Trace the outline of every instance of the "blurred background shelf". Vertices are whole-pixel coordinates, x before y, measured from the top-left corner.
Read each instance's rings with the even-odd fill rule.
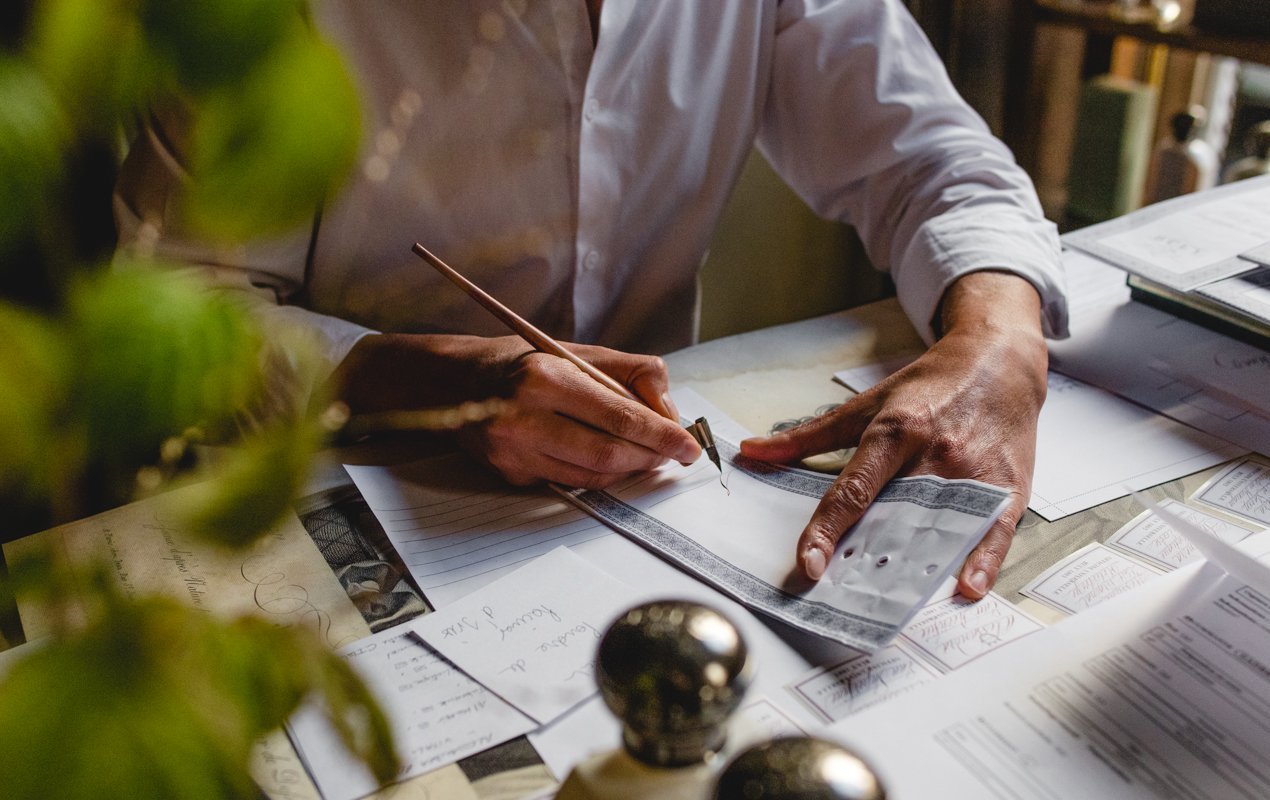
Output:
[[[1237,61],[1241,85],[1254,85],[1270,60],[1270,33],[1248,32],[1266,24],[1239,26],[1234,31],[1206,29],[1189,24],[1168,28],[1159,27],[1149,6],[1124,12],[1119,3],[1091,0],[1015,0],[1010,6],[999,132],[1022,166],[1033,176],[1048,216],[1062,223],[1074,129],[1077,122],[1076,99],[1084,82],[1095,76],[1110,73],[1150,83],[1159,90],[1159,111],[1156,138],[1165,133],[1164,125],[1175,112],[1197,102],[1222,68],[1232,75]],[[1211,116],[1222,141],[1214,143],[1220,153],[1230,142],[1230,159],[1243,155],[1241,130],[1250,120],[1238,119],[1239,108],[1220,108]],[[1232,8],[1248,0],[1233,0]],[[1200,4],[1220,0],[1195,0]]]

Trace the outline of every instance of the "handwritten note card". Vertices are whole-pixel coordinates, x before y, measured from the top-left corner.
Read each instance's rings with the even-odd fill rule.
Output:
[[[478,592],[411,623],[414,632],[474,678],[540,723],[547,723],[597,691],[592,668],[598,641],[609,624],[625,609],[636,602],[636,592],[563,546],[503,577]]]
[[[1163,570],[1172,570],[1201,558],[1201,553],[1185,538],[1174,530],[1164,521],[1150,511],[1144,511],[1109,537],[1106,545],[1141,559]],[[1197,526],[1211,535],[1230,544],[1234,544],[1248,537],[1253,531],[1176,501],[1165,499],[1160,502],[1161,506]]]
[[[918,612],[901,633],[902,637],[943,672],[951,671],[981,655],[1043,628],[1042,624],[995,593],[990,593],[980,600],[972,601],[958,594],[929,604]]]
[[[129,596],[157,594],[179,599],[206,613],[228,616],[255,614],[279,626],[309,628],[332,648],[348,644],[371,632],[296,516],[290,513],[276,528],[251,547],[237,552],[208,542],[185,529],[182,510],[190,493],[201,489],[193,485],[79,520],[3,545],[10,565],[47,547],[73,567],[94,562],[105,563],[122,591]],[[17,598],[23,625],[29,639],[49,634],[55,624],[42,604]],[[68,607],[78,607],[82,597],[93,597],[93,587],[77,585],[64,599]]]
[[[1270,464],[1258,458],[1248,458],[1225,469],[1203,487],[1191,498],[1266,526],[1270,526]]]
[[[390,720],[404,764],[399,780],[429,772],[528,732],[536,726],[532,721],[498,698],[407,632],[397,628],[369,637],[342,651],[342,655],[370,686]],[[293,742],[326,800],[353,800],[376,790],[378,784],[362,764],[349,756],[322,714],[310,705],[294,715],[288,726]]]
[[[1098,543],[1091,543],[1051,567],[1019,591],[1025,595],[1067,614],[1073,614],[1124,592],[1158,576],[1158,572],[1138,561]]]
[[[858,655],[826,668],[817,668],[787,687],[804,704],[827,723],[832,723],[880,702],[935,679],[940,674],[927,666],[901,646],[893,644],[881,649],[870,655]]]

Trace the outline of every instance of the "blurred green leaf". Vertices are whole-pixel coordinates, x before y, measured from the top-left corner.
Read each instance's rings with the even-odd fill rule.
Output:
[[[162,73],[161,65],[147,55],[140,28],[134,13],[132,0],[43,0],[38,3],[33,39],[30,48],[31,60],[47,78],[81,128],[94,128],[111,132],[121,115],[128,114]]]
[[[174,64],[182,84],[197,89],[238,82],[274,47],[301,23],[301,4],[295,0],[199,0],[195,2],[174,2],[170,0],[141,0],[139,15],[154,49]]]
[[[151,455],[165,437],[181,434],[187,428],[219,421],[248,403],[261,384],[257,363],[261,343],[257,326],[243,307],[180,273],[126,266],[85,279],[72,289],[67,322],[78,362],[73,398],[76,412],[86,421],[90,446],[96,455],[121,464]]]
[[[253,617],[225,623],[166,599],[117,603],[102,622],[43,646],[14,666],[0,687],[0,769],[7,798],[68,799],[258,797],[246,769],[252,744],[285,721],[313,685],[338,687],[322,697],[336,716],[383,721],[367,703],[369,696],[341,658],[325,651],[303,631],[280,629]],[[392,775],[397,763],[387,725],[366,726],[360,752],[381,776]],[[59,754],[67,756],[52,764],[48,759]]]
[[[186,209],[193,224],[210,236],[236,241],[263,234],[279,232],[311,218],[324,197],[331,193],[355,159],[360,130],[359,107],[355,88],[335,49],[309,36],[292,36],[257,67],[241,86],[208,93],[201,102],[192,137],[191,172],[194,179]]]
[[[48,494],[34,505],[61,521],[108,500],[118,481],[161,484],[165,471],[181,467],[187,428],[224,424],[246,406],[286,411],[223,461],[190,511],[196,528],[214,540],[238,545],[253,540],[289,510],[311,456],[325,431],[289,394],[264,396],[260,375],[261,335],[244,308],[196,283],[149,264],[120,264],[102,271],[97,237],[80,237],[93,210],[105,215],[118,134],[159,98],[196,111],[187,167],[195,182],[187,209],[206,233],[238,241],[307,220],[355,159],[359,129],[357,94],[339,57],[301,22],[300,0],[36,0],[23,52],[0,59],[0,291],[55,312],[43,318],[0,303],[0,498],[12,518],[19,490]],[[186,798],[259,796],[247,774],[249,748],[315,690],[352,749],[384,780],[397,772],[387,721],[349,667],[303,631],[280,630],[258,619],[224,623],[170,601],[126,599],[102,566],[63,563],[51,552],[16,566],[25,571],[0,588],[41,589],[22,593],[57,621],[57,634],[0,682],[0,790],[6,798]],[[301,385],[317,373],[301,354],[291,366]],[[22,294],[24,282],[49,290]],[[78,590],[73,609],[65,586]]]
[[[0,301],[0,340],[5,344],[0,350],[0,489],[11,489],[29,493],[51,491],[52,457],[59,451],[53,444],[61,434],[58,429],[66,409],[69,360],[65,343],[49,320]]]
[[[69,142],[69,130],[66,119],[56,98],[43,78],[26,63],[0,56],[0,255],[21,237],[37,233],[45,224],[44,214],[49,201],[62,179],[65,166],[63,154]],[[0,271],[20,270],[24,266],[4,258],[0,260]]]
[[[292,512],[292,504],[308,474],[309,465],[318,448],[324,443],[325,431],[313,419],[304,419],[280,422],[253,436],[227,454],[216,466],[210,478],[194,489],[185,509],[189,529],[211,540],[235,547],[245,546],[271,530],[284,515]]]

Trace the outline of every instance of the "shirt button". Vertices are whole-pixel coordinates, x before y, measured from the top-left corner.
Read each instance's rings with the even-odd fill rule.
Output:
[[[585,257],[583,263],[585,270],[593,270],[598,266],[600,258],[598,252],[594,251],[590,251]]]
[[[599,110],[599,101],[592,97],[585,103],[583,115],[587,122],[592,122]]]

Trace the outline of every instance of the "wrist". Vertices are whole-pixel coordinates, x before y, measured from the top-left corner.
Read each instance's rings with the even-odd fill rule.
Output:
[[[1011,273],[995,271],[981,271],[962,276],[947,289],[939,309],[943,332],[940,343],[946,347],[964,347],[983,359],[1009,365],[1030,375],[1039,395],[1043,397],[1048,365],[1048,353],[1041,322],[1041,298],[1033,285],[1025,279]]]
[[[1013,273],[985,270],[964,275],[952,283],[945,292],[937,310],[938,327],[945,335],[971,332],[978,336],[1007,337],[1022,336],[1043,345],[1044,338],[1041,317],[1041,298],[1034,286],[1027,280]]]

